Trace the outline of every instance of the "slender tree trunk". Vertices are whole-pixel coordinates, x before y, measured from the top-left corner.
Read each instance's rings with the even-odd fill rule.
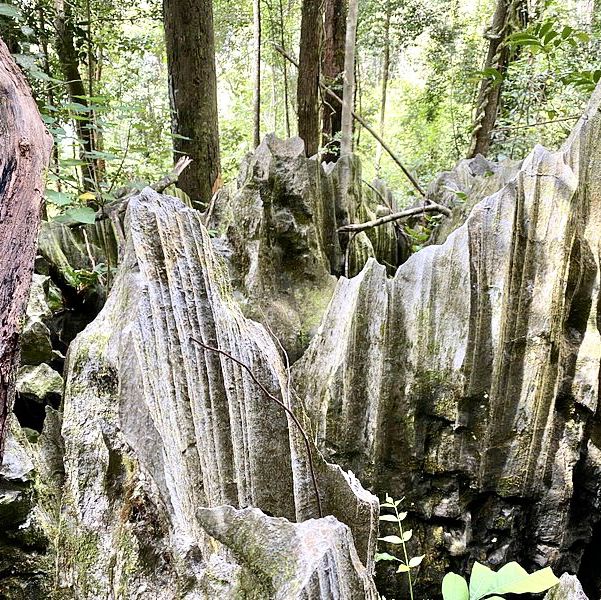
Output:
[[[203,208],[209,203],[212,196],[221,186],[215,55],[212,0],[164,0],[163,4],[172,122],[172,129],[176,159],[183,154],[189,156],[194,162],[181,175],[178,182],[179,187],[188,194],[195,206]]]
[[[14,398],[14,378],[19,359],[19,329],[26,306],[33,269],[43,196],[43,174],[48,164],[52,141],[42,123],[38,110],[20,69],[15,65],[5,44],[0,39],[0,124],[0,183],[0,316],[0,423],[0,464],[2,460],[8,417]]]
[[[391,16],[390,9],[388,9],[386,17],[384,36],[384,51],[382,69],[381,103],[380,112],[380,136],[384,136],[385,121],[387,94],[390,66],[390,26]],[[378,143],[376,149],[376,173],[379,177],[381,160],[383,150],[382,145]]]
[[[288,81],[287,60],[282,56],[283,66],[283,78],[284,90],[285,112],[285,122],[287,139],[291,137],[291,132],[289,112],[289,96]],[[283,0],[279,0],[280,33],[280,43],[283,50],[286,50],[285,37],[285,28],[283,4]]]
[[[260,135],[261,103],[261,9],[260,0],[253,0],[253,25],[255,50],[254,71],[253,113],[253,140],[255,148],[259,146],[261,140]]]
[[[498,0],[492,23],[486,35],[489,41],[489,45],[484,70],[494,69],[500,74],[497,78],[483,77],[477,101],[476,112],[469,157],[473,157],[479,154],[486,156],[490,147],[492,134],[500,110],[503,80],[513,56],[510,47],[504,44],[505,39],[519,27],[520,20],[524,24],[528,18],[524,15],[525,5],[523,0]]]
[[[322,34],[322,21],[321,0],[303,0],[302,11],[298,78],[297,91],[298,133],[305,143],[306,156],[311,156],[317,153],[320,141],[319,102],[320,56]]]
[[[92,154],[95,149],[94,142],[94,121],[87,97],[86,89],[80,73],[78,53],[74,43],[73,22],[71,10],[71,3],[63,0],[55,0],[56,18],[55,22],[56,34],[56,50],[63,75],[65,79],[70,100],[87,108],[78,114],[78,118],[75,122],[75,126],[80,145],[80,160],[84,163],[82,167],[83,177],[83,188],[89,190],[98,188],[98,179]]]
[[[346,22],[347,11],[346,0],[325,0],[324,29],[324,45],[322,65],[322,70],[325,84],[341,98],[343,97],[342,82],[343,84]],[[340,136],[342,117],[342,106],[330,96],[324,96],[322,110],[322,130],[324,147],[327,143],[327,151],[324,156],[325,161],[336,161],[340,155]]]
[[[353,149],[352,145],[353,141],[352,133],[353,129],[353,103],[355,84],[355,53],[356,33],[358,13],[358,0],[349,0],[349,4],[347,22],[345,44],[345,63],[343,93],[342,119],[341,128],[341,146],[340,153],[341,157],[352,155]]]

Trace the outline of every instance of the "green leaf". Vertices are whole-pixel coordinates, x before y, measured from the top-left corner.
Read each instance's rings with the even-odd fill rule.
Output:
[[[405,542],[409,541],[412,537],[412,530],[408,530],[408,531],[403,532],[403,539],[402,537],[403,542]]]
[[[423,560],[425,556],[426,555],[419,555],[421,556],[412,557],[409,561],[409,566],[412,568],[419,566]]]
[[[45,192],[45,196],[48,201],[57,206],[64,206],[73,203],[73,199],[70,195],[65,193],[47,189]]]
[[[398,545],[403,543],[402,542],[401,538],[395,535],[389,535],[378,539],[385,542]]]
[[[401,512],[400,511],[398,519],[399,521],[403,521],[407,516],[408,513],[405,511]]]
[[[21,11],[16,7],[10,4],[0,3],[0,16],[3,16],[11,18],[17,18],[21,16]]]
[[[484,596],[496,592],[495,588],[497,584],[497,574],[487,567],[476,561],[473,566],[470,578],[469,587],[469,596],[470,600],[478,600]]]
[[[380,515],[379,519],[382,521],[395,522],[396,524],[397,520],[397,519],[395,515],[390,515],[386,514],[384,515]]]
[[[86,207],[77,207],[69,210],[64,215],[78,222],[88,224],[93,224],[95,221],[95,212],[92,208]]]
[[[443,600],[470,600],[470,596],[466,580],[462,577],[452,572],[445,574],[442,584],[442,588]]]
[[[385,553],[376,553],[375,556],[375,562],[384,561],[399,561],[400,563],[400,559],[388,553],[384,552]]]
[[[499,570],[497,574],[498,587],[493,592],[503,594],[541,593],[558,584],[559,580],[548,567],[530,574],[516,562],[510,562]]]
[[[401,564],[400,564],[396,572],[399,573],[408,572],[410,571],[410,567],[403,563]]]
[[[574,29],[572,27],[565,25],[561,33],[561,36],[564,40],[568,38],[574,31]]]

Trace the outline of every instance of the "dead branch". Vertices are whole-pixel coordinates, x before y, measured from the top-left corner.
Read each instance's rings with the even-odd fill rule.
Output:
[[[290,407],[268,391],[265,386],[261,383],[252,371],[250,367],[229,353],[221,349],[210,346],[206,344],[191,335],[190,340],[194,342],[206,350],[217,353],[233,361],[245,370],[254,382],[268,398],[274,402],[288,414],[301,434],[303,438],[307,454],[309,467],[318,509],[319,518],[323,517],[322,507],[313,461],[309,439],[302,425]]]
[[[389,214],[367,222],[361,223],[352,223],[338,228],[338,233],[349,232],[356,233],[395,221],[428,212],[428,213],[435,212],[441,213],[447,216],[451,216],[451,211],[447,208],[429,200],[427,205],[412,208],[396,213]]]
[[[426,195],[423,189],[414,177],[404,165],[399,158],[377,132],[356,112],[352,111],[351,113],[354,119],[359,123],[379,142],[382,147],[400,168],[407,178],[422,197],[425,197]],[[279,45],[274,44],[275,49],[292,64],[298,68],[298,62],[283,49]],[[342,105],[342,99],[324,83],[320,80],[319,85],[325,92]]]

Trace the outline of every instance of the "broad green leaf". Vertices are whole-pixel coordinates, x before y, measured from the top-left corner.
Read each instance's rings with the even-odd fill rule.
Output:
[[[76,221],[81,223],[92,224],[95,222],[95,212],[92,208],[86,207],[77,207],[65,212],[66,216]]]
[[[410,567],[403,563],[401,564],[400,564],[396,572],[399,573],[408,572],[410,571]]]
[[[390,515],[384,514],[386,515],[380,515],[379,519],[382,521],[397,522],[397,519],[395,515]]]
[[[425,556],[426,555],[419,555],[421,556],[412,557],[409,561],[409,566],[413,568],[419,566],[423,560]]]
[[[376,553],[375,556],[375,562],[384,561],[401,561],[398,558],[388,553],[384,552],[382,553]]]
[[[493,591],[499,594],[505,594],[540,593],[547,590],[559,583],[559,579],[553,574],[552,570],[548,567],[530,574],[516,562],[510,562],[499,570],[497,574],[497,586]]]
[[[565,39],[569,37],[574,31],[575,30],[571,27],[566,25],[563,29],[561,33],[562,40],[563,39]]]
[[[17,18],[21,16],[21,11],[16,7],[10,4],[0,3],[0,16],[3,16],[11,18]]]
[[[64,206],[72,203],[73,199],[71,195],[65,193],[47,189],[45,192],[45,196],[48,201],[55,205],[60,206]]]
[[[463,577],[451,572],[446,574],[442,583],[442,588],[443,600],[470,600],[470,596],[467,583]]]
[[[378,539],[385,542],[398,545],[403,543],[402,542],[401,538],[395,535],[389,535]]]
[[[88,191],[79,195],[79,200],[84,201],[93,200],[97,197],[96,196],[93,192]]]
[[[408,513],[404,511],[399,513],[399,517],[398,519],[399,521],[403,521],[407,516]]]
[[[495,592],[497,583],[497,574],[487,567],[476,561],[472,568],[469,585],[469,596],[470,600],[478,600],[484,596]]]
[[[410,540],[412,536],[412,530],[408,530],[408,531],[403,532],[403,542],[406,542]]]

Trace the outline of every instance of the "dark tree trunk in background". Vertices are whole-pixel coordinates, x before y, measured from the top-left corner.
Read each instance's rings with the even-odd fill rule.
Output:
[[[83,187],[88,190],[97,188],[99,182],[95,166],[95,159],[89,154],[95,150],[94,137],[94,118],[87,99],[87,92],[79,68],[79,54],[74,42],[73,20],[71,8],[71,3],[63,0],[55,0],[56,16],[55,22],[56,36],[56,50],[63,75],[65,79],[70,100],[75,103],[83,105],[89,109],[77,113],[78,118],[75,122],[76,132],[81,145],[80,150],[80,158],[84,164],[82,168],[83,176]]]
[[[297,94],[298,134],[304,141],[307,156],[312,156],[318,151],[320,140],[319,107],[319,93],[320,61],[322,34],[322,0],[303,0],[301,22],[301,29]]]
[[[188,194],[195,206],[202,208],[208,204],[212,196],[221,185],[215,53],[212,0],[164,0],[163,8],[169,79],[169,88],[176,159],[183,154],[192,158],[193,162],[181,175],[178,182],[179,187]]]
[[[504,44],[505,39],[526,23],[527,19],[525,4],[524,0],[498,0],[492,23],[486,34],[489,44],[484,69],[496,69],[501,77],[496,79],[491,77],[483,77],[480,86],[476,109],[476,113],[469,157],[473,157],[479,154],[486,156],[491,144],[492,133],[500,110],[503,80],[512,59],[512,49]]]
[[[382,70],[381,96],[380,119],[380,134],[383,138],[384,136],[387,94],[390,66],[390,31],[391,13],[389,8],[387,12],[385,26],[384,50]],[[376,152],[376,173],[379,177],[381,159],[383,148],[378,142]]]
[[[325,0],[324,29],[324,42],[322,62],[322,71],[325,84],[329,87],[342,99],[343,93],[343,82],[346,22],[346,0]],[[322,129],[324,146],[328,143],[328,149],[323,158],[327,161],[336,161],[340,154],[340,137],[342,114],[342,106],[335,100],[325,95],[322,110]]]
[[[261,7],[260,0],[253,0],[253,22],[255,51],[254,62],[254,79],[253,102],[253,140],[255,148],[259,146],[261,140],[260,135],[261,101]]]
[[[43,175],[48,164],[52,142],[42,123],[38,110],[20,70],[13,61],[5,44],[0,39],[0,124],[0,231],[0,464],[2,459],[8,417],[14,398],[14,378],[19,359],[19,330],[27,302],[35,258],[37,236],[41,213],[43,189]]]

